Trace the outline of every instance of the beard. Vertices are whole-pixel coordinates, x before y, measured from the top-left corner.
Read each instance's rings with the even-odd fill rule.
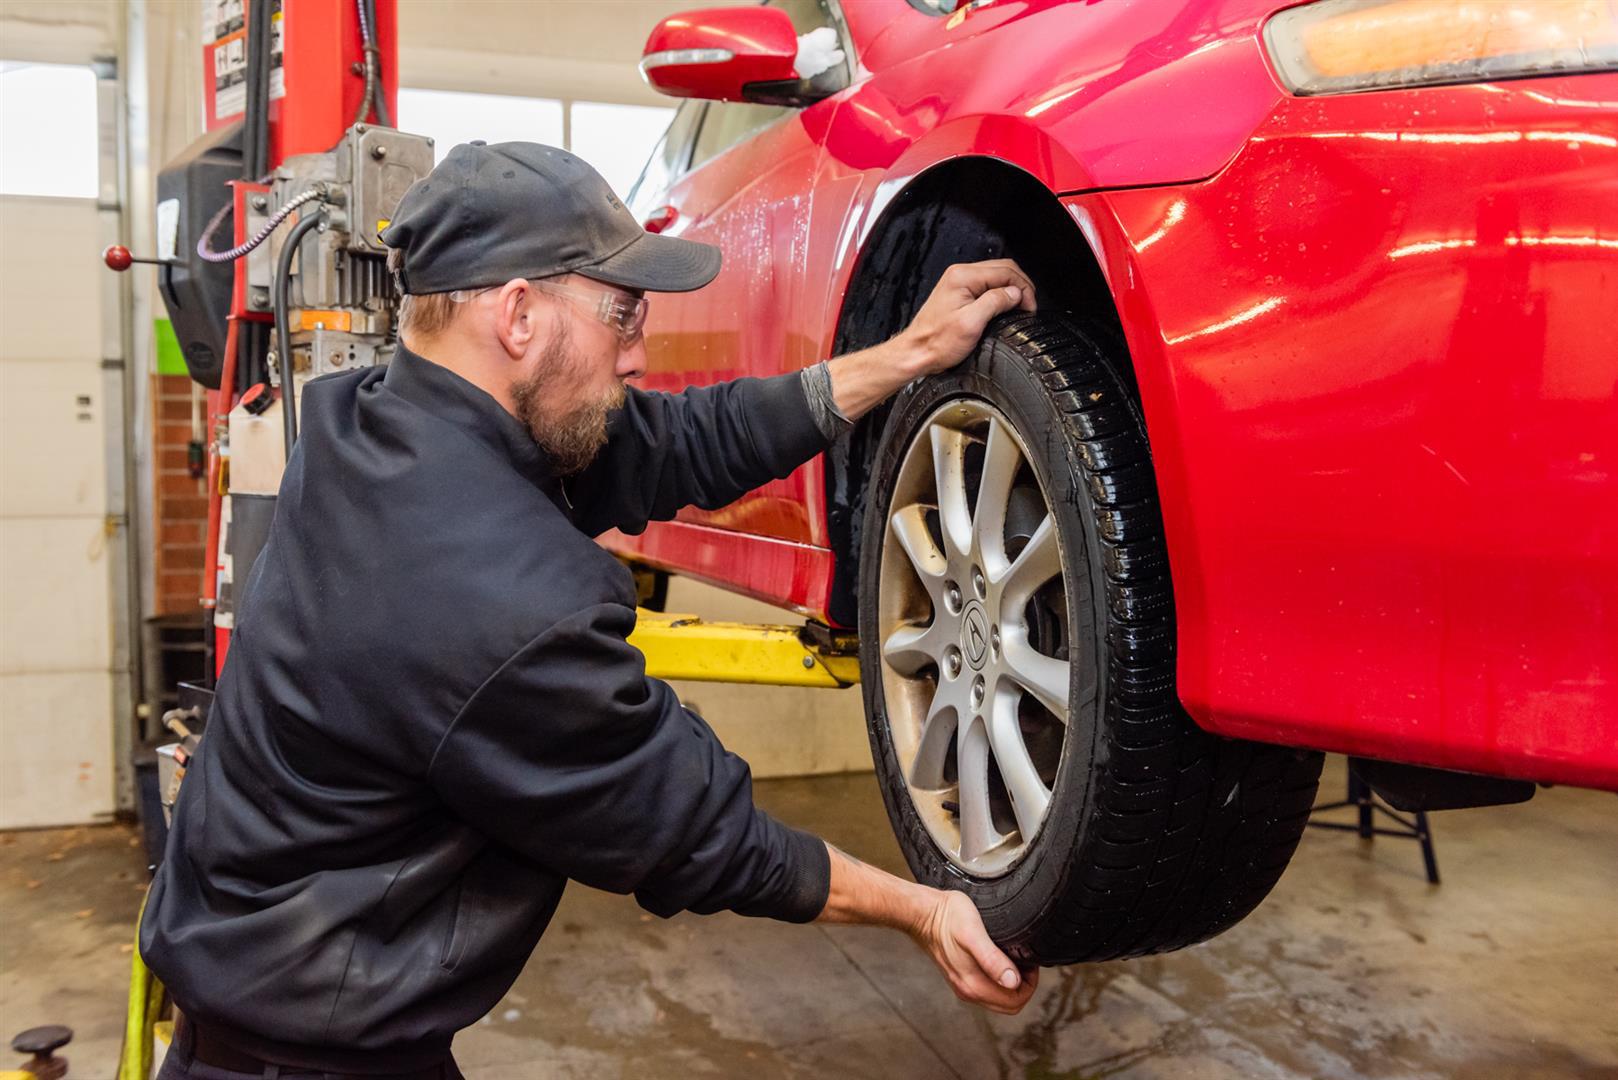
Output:
[[[511,392],[517,416],[550,460],[553,469],[558,476],[574,475],[587,467],[606,443],[608,418],[625,401],[625,389],[619,382],[609,391],[562,406],[558,404],[578,395],[578,387],[590,378],[590,367],[572,351],[566,325],[562,324],[547,343],[532,374],[514,383]]]

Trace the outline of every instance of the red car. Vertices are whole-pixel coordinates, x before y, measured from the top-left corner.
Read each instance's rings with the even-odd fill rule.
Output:
[[[687,98],[630,199],[649,227],[720,245],[727,264],[710,289],[654,300],[646,385],[660,389],[795,369],[895,334],[952,262],[1013,257],[1038,285],[1039,314],[1005,319],[959,370],[916,384],[816,461],[732,505],[605,540],[622,555],[857,629],[875,763],[898,837],[918,878],[970,892],[999,941],[1046,963],[1115,957],[1181,947],[1228,928],[1262,900],[1290,858],[1314,797],[1322,751],[1345,752],[1396,806],[1435,808],[1519,801],[1539,782],[1618,788],[1618,6],[1605,0],[1140,0],[799,0],[687,13],[654,31],[641,69],[657,88]]]

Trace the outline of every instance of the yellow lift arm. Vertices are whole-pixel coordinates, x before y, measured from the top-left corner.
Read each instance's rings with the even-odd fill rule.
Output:
[[[710,622],[696,615],[661,613],[642,608],[637,609],[637,627],[628,640],[646,656],[647,674],[663,679],[835,688],[852,686],[860,681],[855,637],[814,624],[803,626]]]

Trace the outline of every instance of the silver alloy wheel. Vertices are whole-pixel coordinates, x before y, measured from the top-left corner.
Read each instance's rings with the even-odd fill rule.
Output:
[[[883,658],[883,687],[894,748],[912,802],[938,846],[956,866],[980,877],[1003,875],[1031,845],[1047,813],[1067,723],[1070,674],[1066,653],[1065,594],[1058,594],[1056,616],[1032,627],[1029,615],[1037,593],[1064,585],[1061,546],[1048,499],[1030,465],[1026,447],[1005,415],[981,398],[948,401],[929,417],[905,453],[889,508],[877,606]],[[1014,505],[1023,525],[1008,528]]]

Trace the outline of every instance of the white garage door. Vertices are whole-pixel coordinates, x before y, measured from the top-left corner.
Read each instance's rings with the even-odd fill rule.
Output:
[[[100,231],[96,201],[95,78],[89,69],[6,64],[0,74],[4,170],[0,172],[0,828],[88,822],[104,818],[114,810],[112,638],[108,561],[116,555],[107,530],[106,419],[121,403],[104,400],[101,366]],[[50,138],[43,147],[15,112],[53,111]],[[60,107],[41,111],[34,82],[52,82]],[[88,197],[22,194],[40,188],[81,192]]]

